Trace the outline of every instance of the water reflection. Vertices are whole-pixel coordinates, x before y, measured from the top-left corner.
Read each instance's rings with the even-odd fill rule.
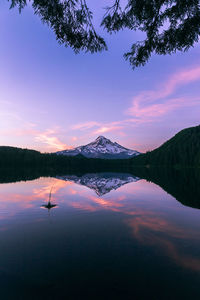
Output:
[[[195,257],[188,253],[184,253],[183,249],[181,248],[185,246],[185,241],[191,241],[199,243],[200,239],[198,232],[194,232],[192,229],[183,228],[180,226],[178,227],[176,223],[171,222],[165,218],[167,217],[162,218],[155,215],[147,216],[149,215],[142,215],[135,218],[131,218],[125,221],[129,227],[130,226],[134,238],[138,239],[141,244],[146,245],[153,247],[159,248],[161,252],[163,252],[169,257],[176,262],[176,264],[180,265],[183,267],[188,268],[194,271],[200,271],[200,261],[199,254]]]
[[[81,176],[73,175],[57,176],[58,179],[61,179],[67,181],[71,181],[78,184],[82,185],[94,190],[98,196],[102,196],[112,191],[112,190],[116,190],[122,186],[129,183],[138,181],[140,178],[137,177],[130,174],[124,173],[110,173],[106,172],[108,173],[95,173],[85,174]]]
[[[158,185],[168,193],[175,197],[178,201],[187,206],[196,208],[200,208],[200,168],[185,168],[181,169],[167,168],[134,168],[134,175],[145,179]]]
[[[154,299],[166,299],[159,292],[159,286],[164,287],[167,280],[166,300],[172,293],[176,299],[181,292],[174,291],[174,283],[177,279],[181,284],[181,289],[182,300],[186,296],[198,300],[198,289],[200,270],[200,256],[199,252],[200,244],[200,210],[191,207],[199,207],[198,199],[199,191],[198,171],[187,173],[191,175],[187,179],[184,172],[151,170],[135,170],[134,174],[109,173],[74,175],[60,175],[55,178],[42,178],[32,181],[1,185],[0,204],[0,236],[1,240],[0,249],[0,276],[2,271],[13,278],[24,278],[37,290],[43,294],[42,286],[51,286],[49,296],[65,291],[67,286],[69,293],[69,299],[96,299],[99,292],[99,299],[105,298],[101,288],[106,286],[109,298],[132,299],[132,285],[135,284],[135,293],[143,293],[135,299],[151,299],[150,294],[154,293]],[[54,207],[58,208],[52,211],[54,223],[47,222],[47,215],[40,208],[43,201],[48,201],[42,206],[49,210]],[[77,284],[80,288],[82,295],[75,291]],[[143,291],[144,281],[149,293]],[[155,281],[158,289],[155,294]],[[164,278],[160,275],[165,272]],[[91,282],[93,287],[91,292]]]

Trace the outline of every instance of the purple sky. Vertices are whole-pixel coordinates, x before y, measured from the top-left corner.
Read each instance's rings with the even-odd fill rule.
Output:
[[[43,151],[54,151],[85,144],[92,141],[99,135],[103,135],[127,147],[141,151],[151,150],[170,138],[181,129],[200,124],[200,49],[198,45],[186,53],[180,53],[170,56],[154,56],[147,65],[133,71],[129,65],[123,58],[123,53],[130,49],[132,43],[141,38],[141,34],[125,31],[112,36],[103,33],[109,47],[109,51],[98,54],[83,54],[75,55],[71,49],[58,45],[54,35],[48,27],[42,24],[39,18],[33,15],[33,10],[29,6],[19,15],[17,9],[9,10],[9,4],[5,0],[0,2],[0,37],[1,41],[0,58],[0,144],[14,146],[31,148]],[[105,7],[106,0],[102,1],[99,7],[90,0],[97,14],[95,24],[100,23],[100,6]]]

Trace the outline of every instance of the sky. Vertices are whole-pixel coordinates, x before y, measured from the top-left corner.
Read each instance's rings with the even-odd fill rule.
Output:
[[[0,145],[6,145],[34,149],[44,152],[49,152],[71,148],[89,143],[101,135],[119,143],[123,146],[143,152],[151,150],[157,147],[182,129],[200,124],[200,48],[198,44],[186,53],[178,52],[174,55],[160,56],[154,55],[145,66],[132,70],[128,62],[124,60],[123,54],[128,51],[134,42],[142,39],[142,34],[138,32],[125,31],[112,35],[106,34],[99,26],[106,0],[100,1],[88,0],[89,6],[94,10],[95,16],[94,22],[97,29],[104,37],[108,45],[108,51],[96,54],[82,53],[76,54],[69,48],[59,45],[51,29],[42,23],[38,16],[34,15],[31,7],[26,7],[20,15],[17,9],[9,10],[9,3],[5,0],[0,2]]]

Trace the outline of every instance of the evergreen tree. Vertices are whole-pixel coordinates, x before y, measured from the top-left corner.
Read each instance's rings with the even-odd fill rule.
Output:
[[[175,53],[177,51],[186,51],[192,47],[198,42],[200,34],[200,0],[113,0],[113,5],[107,7],[101,24],[110,34],[126,28],[133,30],[140,30],[145,33],[146,37],[143,41],[140,41],[133,44],[130,51],[123,55],[130,63],[133,68],[143,65],[147,62],[153,53],[162,55]],[[91,52],[106,50],[107,46],[103,38],[97,34],[92,22],[93,15],[85,0],[33,0],[31,1],[35,14],[39,15],[43,22],[49,25],[53,30],[59,43],[69,46],[76,52],[83,50]],[[11,4],[11,8],[17,6],[20,11],[28,4],[29,0],[8,0]]]

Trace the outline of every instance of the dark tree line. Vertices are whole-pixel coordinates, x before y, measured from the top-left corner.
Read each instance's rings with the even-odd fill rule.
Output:
[[[113,0],[111,5],[106,8],[101,24],[106,31],[110,33],[114,33],[124,29],[139,30],[145,33],[145,39],[132,44],[130,51],[123,55],[130,63],[133,68],[144,65],[154,53],[162,55],[175,53],[177,51],[186,51],[195,45],[199,41],[200,31],[200,0],[128,0],[124,1],[120,0]],[[87,4],[86,0],[34,0],[31,1],[35,14],[39,15],[42,21],[50,26],[54,32],[59,43],[71,47],[76,53],[82,50],[91,52],[91,53],[108,49],[105,40],[96,31],[92,23],[93,15]],[[29,0],[8,0],[11,4],[11,8],[17,6],[20,11],[26,6]]]
[[[200,168],[187,168],[155,167],[145,168],[147,167],[136,167],[128,168],[124,165],[117,168],[109,168],[105,164],[104,168],[100,168],[99,172],[113,171],[123,173],[121,172],[129,173],[140,178],[145,179],[158,185],[168,193],[175,197],[178,201],[187,206],[196,208],[200,208]],[[48,165],[38,166],[29,166],[21,164],[22,165],[10,165],[10,167],[1,168],[0,177],[0,183],[7,183],[12,182],[33,180],[42,177],[53,177],[65,175],[75,175],[80,176],[87,173],[95,173],[99,170],[97,169],[92,168],[92,165],[84,168],[70,168],[66,166],[65,167],[57,164],[57,166]]]
[[[76,171],[80,172],[89,171],[87,172],[94,171],[119,170],[127,170],[129,167],[129,160],[123,160],[115,159],[117,160],[101,159],[87,158],[81,155],[78,155],[74,157],[70,156],[58,155],[52,153],[48,153],[44,154],[34,150],[23,149],[14,147],[0,146],[0,169],[10,168],[22,168],[41,169],[45,169],[62,172],[71,172]]]

